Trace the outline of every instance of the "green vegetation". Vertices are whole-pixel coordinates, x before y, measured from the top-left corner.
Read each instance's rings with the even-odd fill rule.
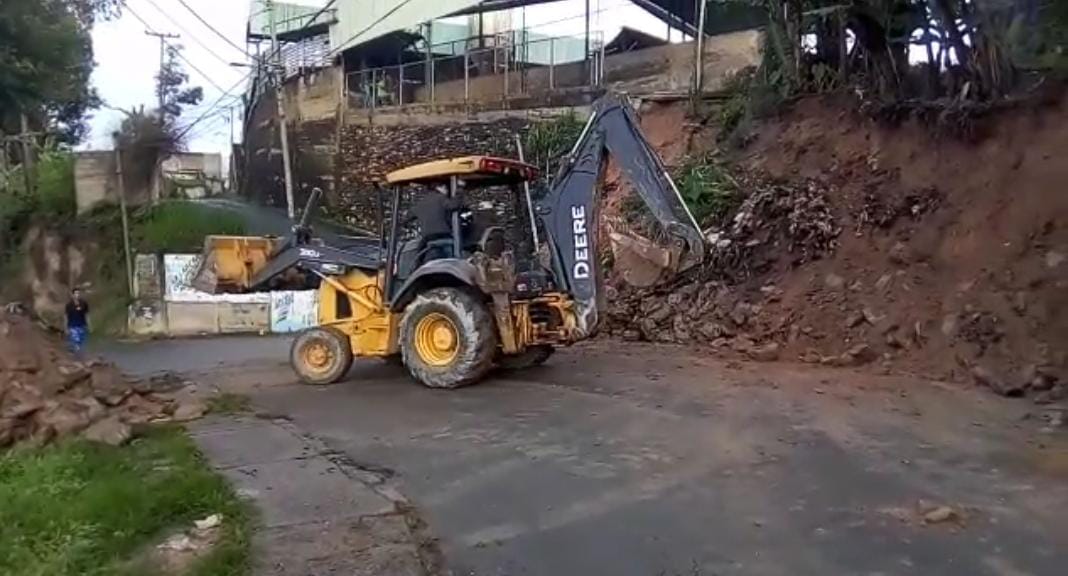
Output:
[[[41,152],[37,160],[33,176],[37,191],[32,194],[27,192],[22,166],[18,166],[5,173],[0,173],[0,250],[7,251],[12,249],[32,222],[63,223],[73,218],[75,211],[75,200],[72,153],[50,147]]]
[[[172,531],[190,527],[193,521],[219,512],[223,517],[221,540],[215,549],[195,567],[194,574],[217,576],[246,574],[248,570],[250,517],[246,505],[239,500],[225,481],[208,468],[188,437],[179,428],[157,428],[125,447],[118,448],[75,440],[38,450],[16,450],[0,455],[0,573],[12,575],[98,575],[138,573],[142,570],[131,568],[130,559],[140,551],[160,540]]]
[[[579,118],[572,109],[566,113],[546,121],[535,123],[525,135],[523,142],[524,151],[527,162],[536,166],[543,170],[546,178],[551,177],[554,169],[561,158],[568,153],[578,138],[584,126],[584,120]]]
[[[65,144],[73,144],[81,140],[89,128],[85,120],[88,111],[99,106],[100,100],[89,82],[94,63],[91,36],[92,26],[97,18],[114,15],[120,0],[4,0],[0,5],[0,36],[3,40],[3,48],[0,52],[0,133],[13,134],[21,131],[21,121],[24,114],[31,130],[43,132]]]
[[[737,183],[730,175],[724,165],[711,156],[701,158],[689,159],[676,170],[673,177],[683,198],[700,224],[719,223],[733,212],[744,199]]]
[[[135,251],[140,253],[187,252],[200,252],[206,235],[244,235],[245,229],[242,219],[233,212],[185,201],[168,201],[149,208],[137,214],[131,225],[131,242]]]

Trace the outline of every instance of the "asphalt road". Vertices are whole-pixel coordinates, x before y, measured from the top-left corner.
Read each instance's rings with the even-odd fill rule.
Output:
[[[440,543],[449,573],[460,575],[822,575],[855,574],[1063,575],[1068,567],[1068,432],[1041,432],[1041,412],[1026,401],[999,399],[974,389],[790,365],[724,362],[676,349],[603,342],[557,354],[546,367],[497,376],[477,386],[455,391],[432,391],[412,383],[401,368],[374,361],[358,362],[346,383],[318,389],[299,386],[284,364],[286,340],[234,338],[151,343],[110,348],[107,353],[131,370],[173,369],[201,371],[201,380],[250,395],[259,411],[286,417],[358,465],[388,474],[417,508]],[[924,512],[945,504],[954,516],[946,522],[925,523]]]

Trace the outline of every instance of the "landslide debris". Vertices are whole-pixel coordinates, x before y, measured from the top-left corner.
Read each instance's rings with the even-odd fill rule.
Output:
[[[43,445],[63,437],[79,435],[91,440],[116,445],[126,442],[137,425],[170,419],[172,414],[183,409],[182,404],[165,394],[183,386],[182,381],[166,375],[137,381],[126,380],[114,365],[97,360],[80,360],[69,352],[61,338],[31,316],[13,309],[0,312],[0,448],[26,442],[36,445]]]
[[[1068,196],[1062,193],[1068,165],[1057,160],[1068,146],[1068,96],[1054,104],[991,116],[979,142],[937,139],[919,122],[889,127],[844,110],[840,102],[819,98],[802,99],[791,110],[757,125],[750,146],[733,156],[728,168],[745,198],[722,222],[703,222],[710,249],[704,265],[668,285],[638,290],[619,282],[621,271],[613,271],[608,292],[608,332],[626,339],[702,346],[727,355],[855,367],[880,373],[899,373],[979,385],[1005,396],[1028,396],[1039,404],[1055,406],[1068,400],[1068,224]],[[714,139],[698,134],[691,139],[698,143]]]

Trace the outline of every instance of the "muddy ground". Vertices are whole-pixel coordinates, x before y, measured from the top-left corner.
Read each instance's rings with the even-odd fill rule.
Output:
[[[233,338],[209,341],[156,342],[112,348],[107,354],[132,371],[199,368],[200,381],[249,396],[259,414],[284,418],[356,465],[386,475],[414,506],[443,555],[443,574],[632,574],[636,575],[789,574],[1064,574],[1068,562],[1068,430],[1049,428],[1053,408],[1001,398],[977,388],[788,363],[749,363],[715,360],[676,347],[601,341],[560,353],[543,368],[497,376],[478,386],[456,391],[432,391],[413,384],[402,369],[374,361],[358,362],[346,382],[327,388],[299,386],[284,363],[284,339]]]

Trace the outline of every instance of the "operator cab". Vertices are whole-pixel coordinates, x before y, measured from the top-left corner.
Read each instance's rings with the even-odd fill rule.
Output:
[[[509,250],[515,255],[518,266],[515,290],[518,294],[535,294],[552,288],[551,275],[535,264],[534,244],[529,231],[535,225],[528,189],[530,182],[537,180],[539,173],[536,167],[514,160],[488,156],[470,156],[432,161],[404,168],[387,174],[385,180],[392,193],[389,199],[390,214],[386,215],[386,194],[379,193],[382,235],[383,241],[390,239],[387,255],[393,255],[391,287],[399,286],[418,268],[434,259],[451,258],[463,259],[480,252],[495,258]],[[442,194],[449,205],[449,236],[437,234],[430,238],[424,237],[422,229],[416,232],[410,212],[428,194]],[[390,227],[389,234],[384,233],[387,221]]]

